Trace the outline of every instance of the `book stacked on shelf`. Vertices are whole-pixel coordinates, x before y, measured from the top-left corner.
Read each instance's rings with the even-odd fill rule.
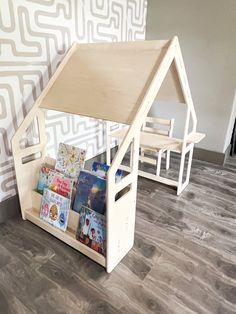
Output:
[[[101,254],[105,256],[106,238],[106,224],[105,215],[100,214],[93,210],[84,206],[82,206],[80,214],[80,216],[78,228],[76,235],[77,240],[78,240],[92,249]]]
[[[107,174],[110,166],[97,162],[93,163],[90,171],[84,170],[85,158],[85,150],[62,143],[60,143],[56,160],[55,169],[45,164],[40,168],[39,180],[37,189],[39,193],[43,194],[41,203],[40,218],[54,226],[64,231],[67,229],[70,208],[79,214],[79,221],[75,236],[77,240],[99,253],[105,256],[106,248],[106,198]],[[122,179],[122,171],[118,170],[116,174],[116,182]]]
[[[58,154],[57,155],[55,168],[58,172],[63,173],[67,176],[76,180],[79,174],[80,170],[84,168],[85,161],[86,151],[77,147],[72,146],[64,143],[60,143],[59,146]]]
[[[45,188],[44,191],[41,205],[40,218],[51,224],[56,227],[64,231],[65,231],[67,227],[69,214],[70,206],[70,199],[69,199],[58,194],[47,188]]]
[[[106,164],[105,164],[98,162],[94,161],[92,165],[91,171],[96,174],[96,175],[101,177],[105,179],[107,179],[107,173],[109,169],[109,166]],[[116,173],[116,182],[120,181],[122,177],[123,173],[123,171],[119,169],[118,169]]]
[[[39,178],[37,187],[37,191],[41,194],[43,194],[44,188],[47,188],[48,186],[48,178],[50,171],[54,170],[53,169],[52,167],[46,164],[43,164],[41,167],[39,174]]]
[[[58,153],[56,159],[56,164],[55,169],[45,164],[40,169],[37,191],[43,195],[40,210],[40,218],[52,225],[64,231],[67,229],[69,214],[70,207],[71,209],[72,194],[74,183],[77,179],[80,170],[84,168],[86,151],[60,142]]]
[[[73,206],[73,210],[80,213],[83,205],[91,209],[92,209],[96,212],[104,215],[106,210],[106,179],[100,177],[93,173],[88,171],[82,170],[78,178],[75,197]]]
[[[107,185],[106,182],[109,166],[98,162],[94,162],[90,171],[81,170],[78,178],[75,199],[74,198],[73,209],[80,214],[79,223],[76,235],[77,240],[78,240],[92,249],[105,256],[106,248],[106,189]],[[120,180],[122,176],[122,171],[118,170],[116,174],[116,181]]]

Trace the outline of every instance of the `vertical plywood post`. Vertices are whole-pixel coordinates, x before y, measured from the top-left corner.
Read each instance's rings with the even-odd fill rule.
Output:
[[[121,144],[119,150],[114,159],[111,167],[108,173],[107,202],[107,272],[111,272],[114,268],[133,246],[134,239],[136,207],[137,187],[138,171],[139,149],[139,133],[138,131],[135,136],[132,131],[125,138]],[[131,164],[131,172],[127,175],[118,183],[115,182],[115,174],[130,146],[131,148],[132,159]],[[117,197],[122,190],[122,196]]]
[[[111,139],[109,135],[110,133],[111,124],[110,121],[106,121],[105,124],[105,130],[106,138],[105,136],[106,146],[106,162],[109,167],[111,163]]]
[[[38,179],[37,175],[40,167],[45,157],[46,149],[45,119],[44,114],[44,110],[40,109],[35,104],[19,128],[12,140],[12,148],[17,182],[17,186],[21,209],[22,218],[25,219],[25,210],[31,208],[32,208],[32,199],[29,192],[36,188],[36,186]],[[38,121],[39,143],[25,148],[20,148],[20,141],[28,127],[32,122],[37,117]]]

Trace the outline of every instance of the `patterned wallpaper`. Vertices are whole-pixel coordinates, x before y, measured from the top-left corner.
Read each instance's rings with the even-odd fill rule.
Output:
[[[145,32],[147,0],[0,0],[0,7],[0,202],[16,194],[16,186],[11,147],[11,138],[36,99],[44,88],[68,49],[74,41],[88,42],[139,40],[145,38]],[[92,119],[48,111],[46,117],[48,148],[50,154],[55,156],[55,147],[62,141],[87,148],[89,157],[94,156],[103,150],[103,124]]]

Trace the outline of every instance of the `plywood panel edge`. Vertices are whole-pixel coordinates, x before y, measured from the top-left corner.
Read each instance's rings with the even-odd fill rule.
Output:
[[[140,49],[151,49],[149,48],[156,49],[160,49],[164,48],[167,49],[171,42],[171,39],[165,39],[161,40],[146,40],[134,41],[112,42],[106,43],[108,42],[98,43],[81,43],[77,42],[76,44],[76,48],[79,49],[93,49],[96,44],[96,49],[102,49],[100,50],[109,49],[111,46],[117,49],[127,47],[127,49],[131,49],[130,48],[135,46],[135,48]]]
[[[47,98],[44,100],[46,96],[50,89],[56,81],[63,69],[66,64],[76,49],[86,50],[91,50],[95,48],[95,46],[97,50],[102,50],[106,51],[112,48],[118,50],[122,48],[125,52],[125,48],[127,47],[127,54],[132,54],[131,48],[134,50],[153,50],[154,54],[158,49],[159,53],[162,51],[161,56],[163,57],[159,58],[157,53],[157,63],[160,63],[160,59],[162,59],[170,45],[172,41],[168,40],[160,40],[156,41],[149,41],[131,42],[109,43],[80,44],[76,43],[74,45],[74,49],[71,50],[67,57],[67,60],[61,64],[62,67],[56,71],[57,76],[52,78],[53,82],[49,85],[48,85],[44,94],[39,101],[42,108],[54,110],[59,110],[66,113],[75,114],[80,114],[81,111],[71,108],[70,110],[66,107],[66,103],[61,104],[58,107],[58,102],[54,103],[47,102]],[[95,111],[81,113],[83,116],[94,117],[100,119],[106,120],[110,118],[109,120],[115,121],[119,123],[124,123],[131,124],[133,119],[133,113],[131,118],[123,119],[119,119],[114,115],[109,117],[97,112],[97,108],[94,108]],[[134,107],[136,106],[134,113],[135,114],[138,109],[143,97],[143,95],[149,86],[152,81],[153,77],[155,73],[156,66],[151,69],[150,67],[150,75],[147,80],[145,78],[144,85],[144,89],[140,91],[140,97],[137,98],[137,102],[135,102]],[[69,100],[70,95],[68,95]],[[86,99],[83,100],[86,101]]]

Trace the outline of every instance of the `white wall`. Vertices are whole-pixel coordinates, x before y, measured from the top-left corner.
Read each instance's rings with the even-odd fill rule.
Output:
[[[209,150],[220,152],[224,152],[230,142],[230,134],[233,131],[228,129],[229,124],[235,114],[233,106],[234,96],[236,85],[236,0],[148,0],[148,6],[146,36],[147,39],[163,39],[172,37],[178,35],[180,42],[198,119],[198,130],[207,134],[207,138],[199,144],[199,147]],[[167,115],[175,115],[177,112],[173,105],[169,104],[166,107],[153,109],[156,114]],[[181,126],[181,122],[177,123],[177,130]],[[180,117],[182,113],[177,113]]]

